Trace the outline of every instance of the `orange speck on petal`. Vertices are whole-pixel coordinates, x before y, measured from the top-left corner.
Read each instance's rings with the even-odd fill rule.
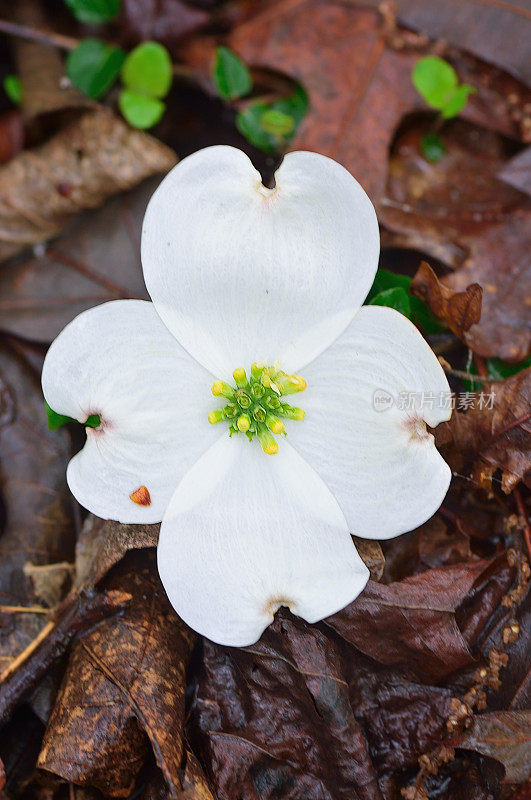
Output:
[[[151,498],[150,493],[146,486],[143,485],[139,487],[129,495],[130,499],[135,503],[142,506],[151,506]]]

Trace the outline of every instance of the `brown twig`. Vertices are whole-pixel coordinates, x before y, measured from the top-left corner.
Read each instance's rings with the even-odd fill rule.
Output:
[[[20,700],[30,692],[47,672],[54,660],[64,653],[75,636],[103,618],[122,609],[130,599],[130,594],[116,590],[100,593],[91,588],[71,593],[59,606],[53,616],[36,637],[17,657],[13,659],[0,675],[0,725],[5,723]]]
[[[81,40],[74,37],[67,36],[50,31],[36,28],[1,19],[0,20],[0,32],[9,35],[68,51],[74,50],[79,45]],[[183,64],[174,63],[172,67],[173,75],[187,79],[197,79],[196,71],[190,66]]]
[[[6,20],[0,19],[0,32],[35,42],[66,50],[73,50],[79,44],[79,40],[73,37],[66,36],[49,31],[34,28]]]

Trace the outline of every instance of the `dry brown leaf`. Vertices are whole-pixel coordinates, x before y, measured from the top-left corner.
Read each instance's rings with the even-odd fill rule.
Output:
[[[151,742],[157,763],[164,775],[172,798],[181,796],[182,731],[184,712],[185,674],[188,660],[195,637],[171,609],[156,573],[154,558],[144,553],[136,553],[131,556],[109,583],[113,587],[127,587],[133,596],[132,602],[120,617],[105,621],[82,638],[73,650],[61,690],[47,729],[38,763],[40,767],[80,784],[94,786],[112,797],[126,797],[132,788],[146,753],[145,733]]]
[[[202,768],[196,756],[191,750],[186,750],[186,761],[183,779],[183,795],[182,800],[214,800],[214,796],[210,788]]]
[[[479,284],[475,283],[467,286],[464,292],[453,292],[440,282],[435,273],[427,262],[423,261],[414,277],[410,287],[411,293],[424,301],[435,315],[444,321],[455,334],[466,342],[466,332],[481,320],[482,290]]]
[[[383,574],[385,566],[385,558],[380,543],[376,540],[363,539],[358,537],[353,536],[353,541],[360,556],[370,571],[370,576],[373,581],[379,581]]]
[[[491,409],[488,400],[482,404],[477,402],[465,412],[455,411],[448,422],[442,423],[435,430],[436,442],[453,469],[461,473],[469,461],[474,461],[473,477],[483,488],[491,488],[493,473],[500,468],[502,472],[501,488],[508,495],[525,476],[531,467],[531,367],[501,382],[491,383],[484,392],[485,398],[491,391],[495,395]]]
[[[93,585],[97,583],[106,575],[108,571],[122,559],[129,550],[156,547],[158,540],[160,525],[132,525],[123,524],[110,520],[104,520],[89,514],[79,535],[76,546],[76,583],[78,587],[85,585]]]
[[[0,272],[0,313],[3,329],[23,338],[49,343],[78,314],[98,303],[121,298],[149,299],[145,288],[140,261],[140,237],[141,225],[147,204],[161,178],[156,177],[145,181],[130,192],[122,193],[108,201],[103,208],[82,213],[57,240],[50,245],[42,255],[18,259]]]
[[[99,109],[84,114],[40,147],[21,153],[0,170],[0,260],[15,254],[26,246],[48,240],[57,235],[72,218],[82,210],[99,206],[111,195],[132,187],[148,176],[169,170],[177,160],[172,150],[144,132],[133,129],[106,110]]]

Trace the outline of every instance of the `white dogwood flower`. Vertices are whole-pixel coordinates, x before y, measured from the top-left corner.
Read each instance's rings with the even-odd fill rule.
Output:
[[[221,145],[200,151],[182,161],[162,182],[148,205],[142,233],[142,260],[146,284],[153,302],[118,300],[86,311],[69,324],[50,347],[43,370],[44,396],[54,411],[88,424],[86,445],[69,463],[67,481],[78,502],[97,515],[129,523],[162,523],[158,551],[159,573],[173,607],[192,628],[219,643],[245,646],[257,640],[281,604],[312,623],[334,613],[353,600],[364,588],[369,572],[356,552],[350,534],[384,540],[415,528],[435,512],[447,490],[451,474],[426,428],[447,419],[451,412],[436,402],[406,410],[396,401],[402,392],[438,396],[449,391],[444,373],[429,346],[408,319],[388,307],[361,306],[378,269],[379,237],[375,211],[361,187],[343,167],[323,156],[305,152],[288,153],[277,172],[275,189],[266,188],[245,154]],[[390,400],[384,412],[373,404],[375,391]],[[290,403],[299,395],[304,409]]]

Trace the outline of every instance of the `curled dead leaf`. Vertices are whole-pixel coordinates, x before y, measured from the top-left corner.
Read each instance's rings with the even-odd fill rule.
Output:
[[[505,781],[515,783],[521,783],[531,778],[531,711],[497,711],[474,716],[471,727],[451,743],[455,747],[473,750],[502,762],[505,768]]]
[[[43,741],[38,766],[79,784],[97,787],[107,796],[128,797],[146,755],[146,735],[151,743],[157,763],[163,774],[172,798],[180,797],[183,750],[182,730],[184,717],[185,673],[195,636],[176,615],[170,606],[157,576],[153,554],[138,552],[130,555],[113,574],[108,586],[127,588],[133,596],[130,604],[121,616],[107,620],[86,634],[74,647],[63,683]]]
[[[436,316],[443,320],[458,337],[466,340],[465,334],[472,326],[480,321],[482,304],[482,287],[477,283],[470,284],[462,293],[453,291],[440,282],[436,274],[427,262],[422,261],[410,287],[410,292],[425,302]]]

